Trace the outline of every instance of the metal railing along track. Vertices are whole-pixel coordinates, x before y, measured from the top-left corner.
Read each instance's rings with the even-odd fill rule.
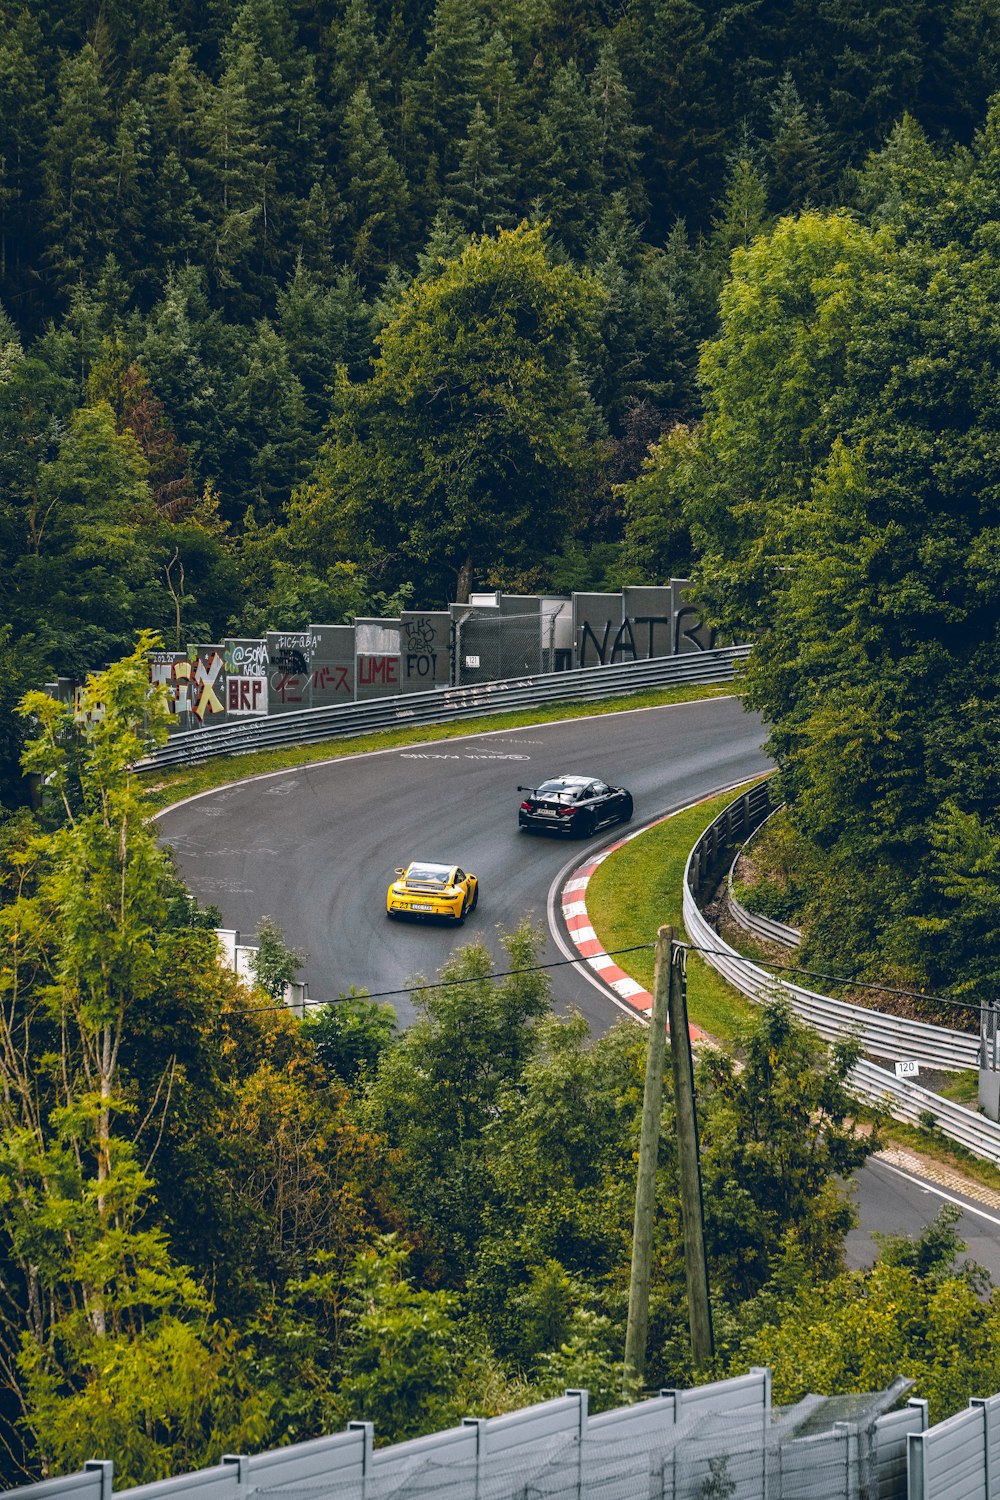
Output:
[[[629,694],[660,686],[709,684],[732,681],[738,663],[746,659],[750,646],[736,646],[710,651],[531,676],[490,683],[381,698],[370,701],[298,711],[172,734],[167,743],[144,758],[135,769],[140,771],[198,763],[214,757],[240,754],[413,725],[427,725],[557,703],[594,700]]]
[[[857,1037],[864,1052],[886,1059],[910,1059],[933,1069],[977,1070],[980,1060],[979,1036],[873,1010],[817,993],[775,976],[743,956],[720,936],[699,908],[695,893],[704,885],[712,888],[736,842],[744,843],[769,814],[770,793],[766,782],[759,783],[737,799],[707,828],[690,853],[683,883],[683,918],[688,935],[707,963],[738,991],[758,1003],[782,996],[797,1016],[828,1042]],[[1000,1124],[863,1058],[850,1073],[849,1086],[856,1096],[887,1110],[894,1118],[922,1126],[932,1117],[937,1130],[979,1156],[1000,1164]]]

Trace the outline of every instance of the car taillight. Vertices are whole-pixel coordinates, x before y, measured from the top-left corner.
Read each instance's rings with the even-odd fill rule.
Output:
[[[570,816],[574,814],[577,809],[572,806],[567,806],[558,808],[558,816]]]
[[[520,805],[520,810],[531,811],[533,804],[525,800]]]

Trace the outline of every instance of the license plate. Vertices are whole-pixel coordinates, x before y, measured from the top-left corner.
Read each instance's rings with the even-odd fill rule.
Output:
[[[546,818],[554,818],[558,816],[557,812],[552,809],[538,808],[535,812],[535,816]]]
[[[413,903],[411,909],[418,911],[433,911],[434,907],[428,903]]]

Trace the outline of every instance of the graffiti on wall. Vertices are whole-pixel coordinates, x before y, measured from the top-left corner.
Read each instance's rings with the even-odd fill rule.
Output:
[[[191,711],[199,721],[203,722],[212,716],[227,712],[223,696],[224,686],[224,652],[222,647],[216,646],[198,647],[191,678]]]
[[[452,628],[450,615],[446,612],[403,612],[400,621],[400,690],[407,692],[448,685],[451,680],[451,646]]]
[[[149,655],[150,680],[164,688],[175,728],[194,728],[230,717],[251,717],[430,690],[450,684],[455,640],[475,643],[477,629],[485,630],[492,645],[491,662],[509,663],[513,651],[519,662],[529,648],[542,660],[543,647],[570,666],[599,666],[712,649],[716,634],[705,626],[684,579],[661,586],[630,586],[616,593],[574,593],[571,601],[533,600],[535,611],[524,611],[525,600],[500,596],[489,610],[454,606],[451,611],[404,611],[398,620],[360,620],[351,625],[311,625],[304,631],[268,633],[264,638],[228,638],[218,645],[197,645],[186,651],[155,651]],[[553,619],[565,609],[564,648],[551,627]]]

